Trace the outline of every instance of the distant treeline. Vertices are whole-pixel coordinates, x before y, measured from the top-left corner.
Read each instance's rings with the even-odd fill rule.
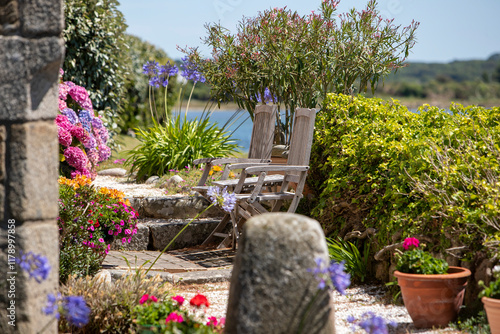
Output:
[[[455,61],[448,63],[408,63],[407,67],[401,69],[396,73],[390,75],[386,78],[384,83],[377,88],[376,95],[385,95],[397,97],[413,97],[417,98],[440,97],[451,100],[460,100],[464,101],[471,100],[481,100],[496,99],[500,98],[500,54],[494,54],[486,60]]]

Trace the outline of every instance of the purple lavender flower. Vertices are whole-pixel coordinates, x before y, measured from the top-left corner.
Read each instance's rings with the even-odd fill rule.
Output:
[[[206,81],[205,78],[198,69],[198,65],[195,63],[190,61],[188,57],[186,56],[181,59],[183,62],[181,65],[182,72],[181,75],[188,80],[193,80],[194,82],[198,82],[198,81],[202,82],[202,83]]]
[[[343,295],[345,294],[345,290],[350,284],[350,275],[344,271],[344,262],[338,262],[332,261],[328,267],[325,267],[323,259],[318,258],[315,260],[317,266],[311,270],[314,275],[318,281],[318,289],[323,289],[327,287],[331,289],[335,288],[339,293]]]
[[[69,296],[64,298],[63,303],[64,315],[66,319],[70,324],[81,328],[89,322],[90,309],[87,305],[83,297],[81,296]]]
[[[50,272],[51,268],[49,261],[46,257],[38,254],[35,254],[31,251],[27,253],[20,252],[20,258],[16,258],[16,262],[20,265],[21,268],[29,274],[29,277],[32,277],[39,283],[47,278]]]
[[[75,125],[78,121],[78,117],[73,109],[69,108],[65,108],[62,112],[63,115],[67,116],[68,119],[71,124]]]
[[[363,314],[359,320],[350,315],[347,319],[348,322],[354,324],[353,331],[355,331],[357,326],[365,330],[369,334],[387,334],[388,330],[387,326],[389,325],[396,328],[397,324],[393,321],[388,322],[383,318],[373,313],[370,311]]]
[[[269,88],[266,87],[264,91],[264,95],[262,96],[256,96],[255,99],[258,102],[263,103],[276,102],[274,98],[269,89]]]
[[[159,66],[158,62],[154,61],[148,61],[147,63],[143,65],[143,74],[147,74],[149,76],[154,76],[158,73],[159,67]]]
[[[53,294],[48,294],[47,297],[47,302],[46,306],[43,310],[44,314],[48,315],[52,315],[53,314],[55,318],[59,320],[60,319],[59,308],[59,303],[61,299],[61,294],[59,293],[58,292],[57,296]]]

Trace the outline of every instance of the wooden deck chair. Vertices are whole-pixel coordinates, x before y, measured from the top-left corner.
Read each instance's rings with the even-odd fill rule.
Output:
[[[229,164],[237,164],[243,168],[247,166],[252,166],[258,163],[270,163],[271,152],[273,143],[277,106],[263,105],[257,105],[254,114],[254,119],[251,140],[249,149],[248,158],[208,158],[198,159],[193,162],[196,165],[205,164],[204,171],[197,185],[192,189],[203,194],[207,191],[208,187],[205,185],[210,172],[213,166],[220,165],[225,166],[220,180],[225,180],[229,177],[230,169],[228,168]]]
[[[307,174],[314,130],[314,125],[316,114],[316,109],[298,108],[295,113],[295,119],[289,151],[287,165],[255,165],[242,169],[239,180],[226,180],[235,182],[234,191],[237,195],[237,205],[230,215],[233,231],[231,236],[222,234],[217,228],[203,244],[205,245],[211,242],[214,236],[225,236],[224,240],[220,246],[227,247],[231,244],[235,247],[242,224],[252,216],[268,212],[278,212],[284,200],[292,200],[288,212],[294,213],[301,199]],[[279,190],[269,192],[269,185],[280,184]],[[260,203],[272,201],[271,210],[267,209]],[[219,186],[227,186],[229,182],[223,181],[213,183]],[[243,189],[250,186],[254,188],[248,193],[242,193]],[[283,172],[283,175],[266,175],[270,172]],[[290,191],[291,182],[296,184],[295,191]],[[255,177],[246,177],[249,175],[259,175]]]

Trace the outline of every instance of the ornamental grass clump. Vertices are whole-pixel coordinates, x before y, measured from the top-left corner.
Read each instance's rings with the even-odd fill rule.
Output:
[[[396,257],[398,258],[396,269],[397,270],[403,273],[418,274],[446,274],[449,267],[447,262],[443,259],[438,259],[434,257],[429,253],[424,251],[420,248],[420,243],[418,239],[413,237],[405,239],[402,246],[405,251],[396,253]]]
[[[111,154],[111,149],[106,145],[109,138],[109,134],[100,117],[96,116],[88,93],[84,87],[76,85],[70,81],[62,82],[62,79],[59,85],[59,113],[56,117],[55,122],[58,129],[58,136],[60,147],[60,172],[63,176],[73,178],[78,175],[83,175],[94,179],[96,175],[96,168],[99,162],[107,160]],[[61,68],[60,72],[62,77],[64,72]]]
[[[60,255],[60,281],[64,283],[69,275],[83,276],[88,275],[94,275],[99,269],[111,247],[111,243],[116,239],[121,240],[122,244],[130,243],[132,236],[137,233],[136,221],[138,216],[135,210],[130,206],[130,202],[124,199],[124,194],[116,190],[104,188],[96,188],[91,185],[91,180],[85,176],[76,176],[73,180],[62,177],[59,180],[59,211],[58,224],[60,233],[59,237]]]

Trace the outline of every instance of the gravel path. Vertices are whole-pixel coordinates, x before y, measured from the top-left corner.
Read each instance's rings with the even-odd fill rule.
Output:
[[[451,328],[447,328],[432,330],[415,329],[409,316],[404,306],[401,306],[385,303],[386,295],[384,286],[376,285],[364,285],[345,290],[347,295],[343,296],[334,292],[336,325],[337,334],[352,333],[351,326],[345,319],[350,315],[359,318],[364,312],[371,311],[387,320],[397,322],[397,328],[390,329],[390,333],[420,333],[424,334],[437,333],[443,333],[452,334],[461,332]],[[175,294],[180,294],[188,300],[198,293],[204,294],[208,299],[210,303],[210,307],[207,311],[206,316],[225,317],[228,298],[229,283],[218,283],[198,285],[177,285],[172,292]]]

